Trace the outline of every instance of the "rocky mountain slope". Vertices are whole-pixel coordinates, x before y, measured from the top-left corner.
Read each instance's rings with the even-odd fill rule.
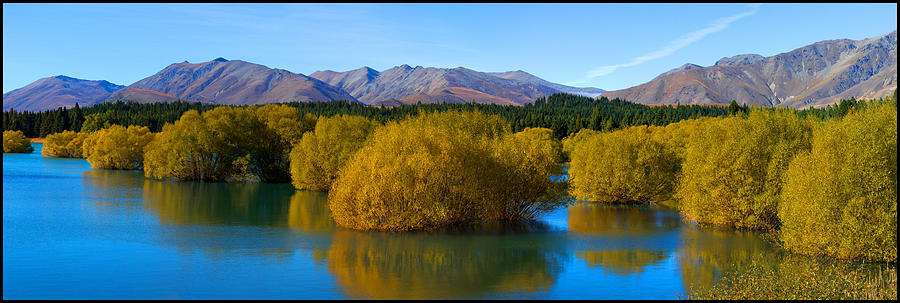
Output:
[[[340,100],[356,100],[339,88],[332,86],[313,78],[280,69],[274,69],[261,65],[238,60],[228,60],[218,58],[208,62],[193,64],[187,62],[172,64],[161,71],[126,87],[128,91],[111,96],[110,101],[116,98],[123,98],[127,101],[148,102],[156,102],[172,98],[228,105],[243,105],[288,102],[296,101],[305,102]]]
[[[40,79],[21,88],[3,94],[3,111],[13,108],[19,111],[40,111],[64,107],[69,108],[74,106],[77,102],[81,106],[89,106],[103,101],[112,93],[125,87],[102,80],[97,81],[78,79],[65,76],[56,76]]]
[[[521,71],[501,73],[484,73],[461,67],[453,68],[413,67],[403,65],[379,72],[367,67],[344,72],[318,71],[309,76],[341,88],[355,97],[361,102],[372,105],[390,105],[422,103],[462,103],[469,102],[511,105],[520,105],[533,102],[539,97],[561,92],[575,92],[585,94],[599,94],[602,90],[591,88],[575,88],[549,82]]]
[[[608,98],[623,98],[630,101],[648,104],[696,104],[729,103],[733,100],[750,105],[804,107],[825,105],[848,97],[875,98],[891,95],[897,86],[897,35],[894,31],[883,36],[856,41],[847,39],[822,41],[788,52],[769,57],[752,54],[740,55],[719,60],[714,66],[704,67],[689,64],[667,72],[646,83],[631,88],[603,93]]]

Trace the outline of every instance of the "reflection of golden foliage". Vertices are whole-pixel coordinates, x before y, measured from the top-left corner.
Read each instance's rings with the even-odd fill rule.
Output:
[[[439,236],[422,234],[372,233],[338,230],[335,235],[328,251],[328,268],[350,296],[356,298],[391,299],[462,298],[479,296],[489,292],[494,293],[534,292],[548,289],[555,281],[559,268],[559,258],[564,256],[561,251],[554,247],[552,239],[540,239],[549,247],[511,247],[510,238],[480,237],[475,236],[457,237],[450,235]]]
[[[85,193],[96,201],[115,199],[139,199],[140,195],[139,191],[146,180],[140,172],[98,169],[88,169],[82,175],[82,182],[84,185]]]
[[[667,257],[666,253],[661,251],[637,250],[609,250],[605,251],[591,251],[577,252],[576,256],[583,259],[587,265],[594,267],[601,267],[614,274],[626,274],[639,273],[643,272],[645,267],[658,263]]]
[[[156,213],[162,222],[181,225],[198,224],[257,225],[272,225],[281,226],[285,224],[285,216],[288,212],[289,200],[294,189],[282,184],[238,184],[187,182],[170,182],[151,180],[146,180],[143,190],[145,206]]]
[[[733,270],[738,266],[754,259],[770,262],[776,262],[775,249],[753,232],[741,231],[683,228],[681,232],[682,242],[678,252],[682,271],[682,281],[687,289],[691,284],[695,285],[708,286],[716,282],[727,271]]]
[[[663,211],[648,210],[644,207],[639,207],[624,205],[608,205],[597,203],[578,202],[568,208],[568,221],[569,229],[576,232],[590,234],[631,235],[643,235],[671,230],[677,227],[680,220],[676,214]]]
[[[288,226],[295,227],[307,231],[324,232],[333,231],[335,226],[327,206],[327,193],[299,190],[294,193],[291,199],[288,217]]]

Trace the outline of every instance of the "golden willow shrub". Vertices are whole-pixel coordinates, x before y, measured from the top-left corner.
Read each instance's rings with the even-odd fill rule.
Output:
[[[584,142],[588,138],[594,135],[600,134],[602,132],[586,128],[583,128],[576,133],[569,136],[563,139],[561,143],[562,147],[561,149],[565,162],[571,161],[571,156],[576,146]]]
[[[30,144],[30,139],[27,138],[22,131],[16,131],[8,130],[3,132],[3,153],[29,153],[33,152],[33,148]]]
[[[680,158],[664,144],[654,139],[653,134],[655,127],[637,126],[613,132],[595,135],[575,147],[569,172],[572,196],[580,200],[617,203],[624,202],[661,202],[671,198],[680,166]]]
[[[264,132],[270,138],[269,142],[260,142],[258,147],[266,149],[257,151],[250,160],[254,161],[249,167],[253,168],[252,175],[266,176],[267,182],[287,182],[291,181],[290,168],[290,154],[292,147],[300,141],[304,133],[313,130],[316,124],[317,117],[308,113],[301,120],[298,109],[284,105],[267,104],[263,106],[246,108],[250,115],[263,122],[269,130]],[[273,131],[276,136],[271,137]]]
[[[897,110],[896,101],[870,105],[862,111],[848,114],[841,120],[824,122],[822,126],[814,130],[811,150],[797,156],[786,173],[785,189],[778,215],[782,222],[781,238],[786,248],[809,254],[823,254],[841,258],[859,258],[874,261],[896,261],[897,255]]]
[[[701,225],[712,225],[742,228],[767,229],[778,227],[777,208],[783,183],[782,175],[796,154],[810,149],[810,122],[799,118],[791,110],[769,109],[755,109],[747,118],[733,117],[712,120],[690,139],[686,146],[681,176],[676,193],[679,203],[679,209],[686,219],[694,221]]]
[[[662,143],[669,147],[677,156],[683,160],[686,144],[691,141],[691,136],[699,132],[704,127],[713,123],[712,121],[722,120],[722,118],[702,117],[700,118],[683,120],[678,122],[669,124],[664,127],[656,127],[652,128],[654,137],[657,141]]]
[[[321,119],[316,123],[314,131],[306,133],[290,153],[290,168],[292,184],[298,189],[318,191],[328,191],[336,177],[338,172],[355,152],[361,148],[372,132],[379,124],[372,120],[358,116],[342,115]]]
[[[510,135],[510,126],[498,116],[490,116],[477,112],[444,112],[419,115],[400,122],[392,122],[375,130],[373,136],[349,161],[339,173],[329,194],[329,207],[336,223],[344,227],[361,230],[407,230],[430,229],[458,223],[529,219],[542,212],[566,203],[559,198],[563,188],[556,183],[545,182],[555,169],[557,156],[551,144],[533,139],[531,135]]]
[[[88,133],[69,131],[68,130],[60,133],[51,134],[46,137],[41,151],[42,155],[51,157],[74,158],[84,158],[83,151],[83,143],[88,134]]]
[[[145,175],[150,178],[165,179],[208,181],[214,182],[258,180],[262,182],[283,182],[289,180],[285,150],[280,146],[283,142],[277,131],[267,126],[265,120],[260,118],[260,112],[250,109],[228,107],[219,107],[201,114],[193,110],[184,113],[180,119],[173,124],[166,124],[161,132],[145,147],[144,164]]]
[[[92,167],[96,168],[130,170],[142,169],[143,165],[144,148],[153,138],[154,134],[145,126],[130,126],[126,127],[118,125],[113,125],[108,128],[99,130],[92,133],[84,140],[83,149],[83,153]]]

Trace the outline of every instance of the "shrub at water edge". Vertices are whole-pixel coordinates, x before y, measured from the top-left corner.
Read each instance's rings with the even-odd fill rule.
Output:
[[[275,130],[267,126],[264,120],[259,118],[255,111],[242,108],[219,107],[201,114],[193,110],[186,112],[176,123],[164,125],[163,130],[145,147],[144,164],[145,175],[150,178],[165,179],[210,181],[214,182],[227,181],[241,181],[281,182],[289,180],[286,155],[283,149],[271,147],[280,145],[281,138]]]
[[[809,149],[811,121],[798,118],[791,110],[771,109],[756,109],[750,113],[748,118],[736,117],[712,120],[693,135],[685,147],[681,177],[675,194],[679,201],[679,209],[686,219],[694,221],[701,225],[711,225],[744,228],[769,229],[778,227],[777,208],[783,183],[782,175],[796,154]]]
[[[14,131],[8,130],[3,132],[3,153],[29,153],[33,152],[33,148],[30,144],[30,140],[26,137],[22,131]]]
[[[671,198],[676,179],[680,166],[680,158],[664,144],[655,140],[653,136],[654,128],[643,126],[637,126],[622,130],[593,136],[577,146],[572,155],[572,161],[569,173],[573,196],[580,200],[603,202],[660,202]]]
[[[807,254],[822,254],[842,258],[858,258],[874,261],[897,261],[897,109],[894,101],[875,105],[869,105],[860,112],[850,113],[841,120],[828,121],[814,130],[812,147],[810,151],[797,156],[786,173],[785,189],[778,215],[782,222],[781,239],[787,248]]]
[[[498,116],[489,116],[476,112],[445,112],[419,115],[397,123],[392,122],[375,130],[372,138],[349,161],[339,173],[329,194],[329,207],[336,223],[347,228],[363,230],[405,230],[432,229],[447,225],[480,221],[528,219],[541,212],[566,203],[556,197],[562,191],[537,178],[548,179],[556,165],[552,145],[530,140],[528,135],[511,136],[509,125]]]
[[[141,169],[143,165],[144,148],[153,138],[154,134],[150,132],[149,128],[142,126],[130,126],[126,127],[118,125],[113,125],[108,128],[99,130],[92,133],[85,139],[83,146],[83,153],[92,167],[96,168],[130,170]]]
[[[69,131],[62,131],[64,132],[51,134],[46,137],[41,151],[42,155],[51,157],[74,158],[84,158],[82,145],[88,133]]]
[[[593,130],[588,128],[584,128],[579,131],[578,132],[563,139],[561,143],[562,145],[562,151],[565,162],[571,161],[571,156],[576,146],[586,141],[586,139],[601,133],[600,131]]]
[[[337,175],[338,171],[355,152],[361,148],[378,123],[372,120],[359,116],[341,115],[327,118],[322,118],[315,124],[315,130],[304,134],[301,140],[292,150],[290,156],[290,168],[292,184],[298,189],[302,189],[318,191],[328,191]]]

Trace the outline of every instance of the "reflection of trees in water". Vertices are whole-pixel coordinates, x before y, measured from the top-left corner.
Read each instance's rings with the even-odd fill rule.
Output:
[[[565,257],[562,240],[550,233],[517,233],[515,229],[491,228],[486,233],[456,234],[452,232],[428,233],[402,233],[362,232],[339,229],[335,233],[328,251],[327,267],[349,296],[355,298],[398,299],[447,298],[465,298],[488,294],[503,293],[532,292],[546,290],[554,284]]]
[[[82,173],[82,182],[87,196],[96,201],[102,201],[128,199],[139,199],[141,188],[144,182],[144,177],[140,172],[135,171],[108,170],[95,168],[87,170]]]
[[[677,213],[655,207],[627,205],[614,205],[598,203],[578,202],[568,207],[568,224],[571,231],[585,234],[623,236],[640,236],[673,230],[679,226],[680,220]]]
[[[145,206],[158,215],[160,221],[164,223],[182,225],[244,225],[267,226],[284,226],[290,203],[290,198],[294,191],[288,184],[241,184],[157,181],[148,179],[144,183],[143,190]]]
[[[162,224],[160,234],[162,240],[186,253],[197,249],[212,260],[233,260],[237,258],[256,258],[286,260],[294,255],[297,249],[316,245],[310,243],[320,239],[311,239],[299,238],[282,228],[288,225],[289,211],[294,190],[289,184],[241,184],[161,181],[146,179],[143,185],[143,203],[145,209],[154,214]]]
[[[759,237],[756,233],[749,231],[743,231],[690,228],[686,227],[681,229],[682,243],[679,247],[678,254],[682,272],[682,280],[686,289],[690,289],[691,284],[705,286],[711,285],[720,279],[725,272],[733,270],[756,259],[756,262],[777,262],[777,254],[776,249]]]
[[[570,230],[584,235],[613,238],[594,238],[582,240],[587,249],[574,253],[590,267],[600,267],[612,274],[631,274],[643,272],[647,266],[661,262],[669,256],[665,249],[672,249],[678,244],[663,238],[669,237],[665,233],[675,230],[681,224],[677,213],[657,207],[634,205],[630,205],[578,202],[568,208],[568,221]],[[600,243],[591,243],[592,239]]]
[[[624,275],[644,272],[645,268],[650,265],[659,263],[668,257],[668,254],[662,251],[656,251],[635,249],[633,250],[620,250],[588,251],[578,252],[574,254],[585,261],[587,265],[594,267],[599,267],[604,269],[610,273]]]
[[[321,192],[298,190],[291,196],[288,218],[288,225],[293,228],[297,228],[304,231],[311,232],[329,232],[334,230],[336,226],[331,218],[327,203],[327,193]]]

